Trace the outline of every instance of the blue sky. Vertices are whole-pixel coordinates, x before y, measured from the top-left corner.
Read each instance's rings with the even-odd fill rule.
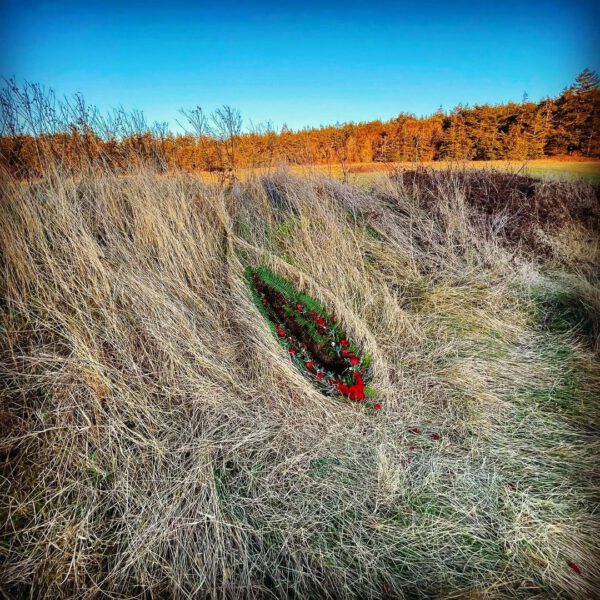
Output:
[[[557,94],[586,66],[600,71],[598,3],[584,1],[422,2],[314,2],[307,0],[268,2],[100,2],[26,1],[0,0],[0,74],[41,83],[61,94],[83,93],[87,101],[106,109],[118,106],[143,109],[148,119],[174,122],[179,108],[200,105],[209,111],[224,103],[240,108],[246,123],[270,120],[279,127],[284,123],[293,128],[340,122],[391,118],[402,111],[423,115],[433,113],[440,105],[447,110],[458,104],[520,100],[526,91],[531,99]]]

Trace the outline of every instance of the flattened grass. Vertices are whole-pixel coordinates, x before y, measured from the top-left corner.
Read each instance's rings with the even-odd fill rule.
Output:
[[[270,183],[256,178],[224,189],[185,176],[161,177],[144,173],[123,180],[104,175],[76,180],[53,177],[33,186],[7,184],[0,222],[2,282],[2,389],[9,426],[2,436],[1,583],[8,592],[46,598],[77,598],[98,595],[194,598],[373,598],[477,595],[493,597],[592,597],[598,585],[598,520],[598,356],[593,340],[597,285],[583,235],[575,254],[563,243],[550,258],[523,255],[469,220],[459,189],[442,198],[435,210],[425,211],[397,181],[383,179],[365,189],[278,172]],[[378,415],[324,397],[303,380],[261,319],[244,283],[244,266],[263,263],[326,304],[372,356],[383,409]]]

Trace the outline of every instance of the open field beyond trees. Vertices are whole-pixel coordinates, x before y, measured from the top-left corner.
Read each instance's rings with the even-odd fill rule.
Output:
[[[411,170],[422,167],[443,170],[483,170],[504,171],[509,173],[526,175],[551,180],[579,180],[591,183],[600,183],[600,159],[564,157],[560,158],[551,158],[522,161],[499,160],[491,161],[433,161],[422,163],[407,162],[391,163],[353,163],[348,166],[348,180],[358,183],[372,178],[372,173],[387,173],[397,170]],[[314,167],[319,171],[331,176],[338,178],[343,175],[341,167],[334,165]],[[302,172],[302,167],[297,167],[292,170]]]
[[[529,176],[549,181],[582,181],[594,184],[600,183],[600,160],[587,158],[557,157],[553,158],[520,161],[499,160],[495,161],[433,161],[427,162],[351,163],[346,166],[346,175],[340,165],[283,165],[279,168],[288,168],[294,174],[310,177],[315,174],[322,174],[341,181],[345,178],[347,182],[361,186],[372,182],[380,176],[385,178],[394,171],[408,171],[425,168],[446,171],[469,171],[474,170],[507,172],[512,174]],[[260,175],[268,175],[276,171],[278,167],[266,168],[250,168],[237,170],[237,176],[243,180]],[[218,173],[204,171],[199,174],[206,182],[217,183],[220,178]]]
[[[98,170],[72,177],[53,169],[29,184],[4,176],[0,209],[1,333],[0,586],[8,597],[25,598],[549,598],[592,598],[599,587],[598,445],[600,258],[598,191],[588,183],[547,181],[492,171],[429,170],[383,173],[357,187],[315,172],[303,175],[282,170],[219,184],[188,174],[166,175],[143,169],[123,177]],[[351,339],[370,357],[379,411],[367,410],[362,401],[324,395],[303,377],[254,304],[243,271],[264,265],[333,312]]]

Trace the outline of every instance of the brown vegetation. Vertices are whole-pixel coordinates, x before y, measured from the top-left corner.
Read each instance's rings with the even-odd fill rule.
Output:
[[[356,188],[322,177],[300,178],[284,172],[222,187],[185,174],[166,176],[144,171],[124,177],[96,173],[71,177],[53,171],[35,183],[4,180],[0,216],[0,393],[3,399],[0,446],[0,586],[9,596],[74,599],[95,597],[214,598],[413,598],[487,596],[499,598],[594,597],[598,583],[597,424],[600,372],[594,338],[598,331],[598,238],[590,235],[587,220],[565,216],[562,229],[547,229],[547,251],[540,253],[505,239],[508,228],[488,226],[503,214],[502,194],[534,202],[541,192],[531,180],[449,172],[380,178],[368,188]],[[259,313],[246,284],[243,267],[262,263],[329,307],[349,335],[373,357],[374,383],[383,410],[369,413],[362,406],[324,397],[300,374]],[[590,187],[582,183],[547,191],[568,205],[591,198]],[[489,220],[473,217],[497,187]]]
[[[80,172],[83,167],[107,168],[116,173],[125,173],[142,165],[162,172],[184,170],[188,172],[209,171],[227,175],[239,168],[269,167],[279,164],[337,164],[346,177],[352,163],[386,163],[404,161],[534,159],[546,156],[600,156],[600,90],[597,76],[587,69],[558,98],[548,98],[536,103],[528,101],[495,105],[459,106],[448,112],[439,111],[432,116],[421,118],[406,113],[386,122],[352,123],[293,131],[284,126],[278,133],[270,125],[255,127],[251,132],[243,132],[241,114],[227,105],[207,117],[200,108],[182,112],[188,133],[173,135],[164,123],[147,124],[139,111],[129,114],[119,111],[104,116],[78,96],[71,102],[62,103],[36,85],[21,87],[9,80],[1,92],[0,159],[5,169],[17,177],[39,176],[50,163],[59,163],[63,171]]]
[[[551,239],[566,227],[578,226],[590,236],[600,236],[600,186],[583,186],[572,182],[546,181],[516,174],[490,171],[486,173],[467,170],[457,170],[449,174],[430,169],[399,171],[392,176],[413,192],[427,209],[436,210],[440,197],[444,197],[453,191],[448,186],[460,191],[466,204],[471,210],[471,222],[480,221],[484,228],[494,231],[513,246],[521,246],[525,249],[543,253],[551,252]]]

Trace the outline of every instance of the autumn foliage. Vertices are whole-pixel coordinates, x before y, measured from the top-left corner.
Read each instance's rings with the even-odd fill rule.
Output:
[[[7,81],[0,94],[0,161],[10,173],[19,177],[38,176],[51,163],[73,172],[97,165],[117,173],[126,172],[141,165],[165,172],[180,170],[191,172],[204,171],[226,174],[238,168],[270,167],[279,164],[340,165],[346,174],[349,163],[384,163],[402,161],[529,159],[560,155],[600,157],[600,141],[597,135],[600,125],[600,89],[597,74],[585,69],[558,97],[532,102],[524,96],[523,101],[492,105],[458,106],[448,112],[442,110],[423,118],[402,112],[391,120],[341,124],[293,131],[284,125],[278,132],[269,124],[244,130],[240,112],[226,105],[208,116],[199,107],[182,113],[182,126],[187,132],[175,134],[163,123],[147,124],[141,112],[126,113],[120,110],[104,116],[78,96],[71,102],[61,102],[37,85],[18,86],[13,80]]]

